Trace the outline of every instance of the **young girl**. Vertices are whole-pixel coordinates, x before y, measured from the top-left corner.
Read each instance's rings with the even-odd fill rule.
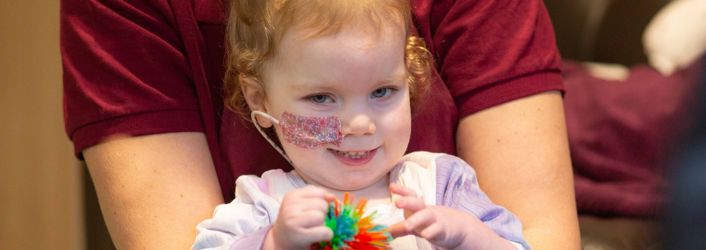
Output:
[[[333,233],[324,224],[324,218],[330,201],[347,191],[354,197],[369,199],[365,211],[377,213],[377,223],[390,226],[390,232],[397,238],[390,243],[393,249],[527,249],[527,245],[522,239],[520,222],[508,211],[492,203],[479,188],[473,170],[460,159],[449,155],[420,152],[404,155],[410,138],[412,110],[428,81],[431,63],[422,42],[410,34],[410,8],[407,0],[336,1],[288,0],[237,0],[233,2],[229,31],[230,65],[226,81],[231,90],[230,105],[239,111],[251,110],[250,116],[257,129],[270,128],[270,133],[261,133],[294,167],[295,171],[269,170],[261,176],[241,176],[236,182],[236,197],[231,203],[218,206],[213,217],[200,223],[194,249],[306,249],[313,243],[330,239]]]

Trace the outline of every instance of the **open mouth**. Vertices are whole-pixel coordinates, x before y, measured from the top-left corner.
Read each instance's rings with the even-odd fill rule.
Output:
[[[332,148],[333,153],[340,156],[349,158],[354,159],[359,159],[367,157],[372,151],[343,151],[333,150]]]
[[[343,151],[332,149],[327,149],[331,152],[342,162],[347,165],[361,165],[366,163],[371,160],[377,151],[378,148],[374,148],[376,149],[365,151]]]

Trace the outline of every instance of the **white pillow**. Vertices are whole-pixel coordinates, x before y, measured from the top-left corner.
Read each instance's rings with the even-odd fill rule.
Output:
[[[647,57],[651,66],[664,75],[669,75],[678,70],[688,66],[703,55],[706,50],[706,0],[675,0],[666,5],[663,9],[660,10],[647,26],[643,35],[643,43]]]

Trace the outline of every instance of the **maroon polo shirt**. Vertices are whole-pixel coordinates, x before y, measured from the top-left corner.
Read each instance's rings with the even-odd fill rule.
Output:
[[[233,199],[234,180],[241,174],[259,174],[270,168],[290,168],[256,131],[239,116],[223,108],[222,91],[225,11],[224,4],[217,0],[89,1],[62,0],[61,5],[61,47],[64,76],[64,104],[66,132],[74,143],[77,156],[85,149],[114,134],[142,135],[172,132],[199,131],[206,135],[225,200]],[[455,154],[455,132],[460,118],[498,104],[545,91],[563,89],[560,73],[560,60],[549,18],[541,0],[494,0],[452,1],[412,0],[415,26],[435,57],[437,67],[428,95],[418,104],[413,120],[409,151],[423,150]]]

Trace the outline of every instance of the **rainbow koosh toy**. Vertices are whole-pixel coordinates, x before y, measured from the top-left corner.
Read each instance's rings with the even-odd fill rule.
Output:
[[[330,240],[312,244],[310,249],[315,250],[371,250],[390,249],[389,243],[393,239],[385,226],[374,224],[372,220],[377,213],[374,212],[364,217],[364,210],[367,200],[363,198],[354,207],[351,200],[349,193],[345,193],[343,204],[338,199],[330,203],[325,220],[325,225],[333,231],[333,236]]]

